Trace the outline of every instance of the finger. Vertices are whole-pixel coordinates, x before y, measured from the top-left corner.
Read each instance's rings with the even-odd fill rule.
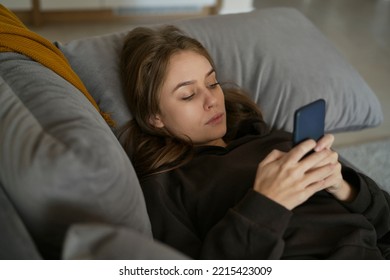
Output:
[[[306,157],[300,162],[301,166],[305,172],[309,171],[311,169],[316,169],[329,164],[334,163],[337,161],[337,153],[333,152],[334,151],[327,149],[321,150],[323,151],[313,153]]]
[[[305,185],[310,185],[314,183],[319,181],[323,181],[326,182],[326,187],[332,186],[329,184],[331,180],[325,181],[328,179],[332,178],[332,176],[337,170],[338,165],[336,164],[328,164],[326,165],[316,169],[312,170],[306,174],[304,181]]]
[[[285,153],[275,149],[270,153],[261,161],[260,166],[264,166],[281,158]]]
[[[334,142],[334,135],[330,134],[325,134],[317,143],[316,147],[313,149],[317,152],[327,148],[330,149],[332,146]]]
[[[341,172],[341,164],[339,163],[335,164],[334,165],[334,171],[331,175],[326,178],[325,179],[325,184],[329,187],[331,188],[332,187],[336,189],[339,187],[343,179]]]
[[[325,182],[325,180],[320,180],[308,186],[305,191],[307,196],[310,197],[316,193],[323,190],[327,189]]]
[[[327,149],[328,153],[328,156],[327,156],[322,160],[314,165],[313,168],[317,168],[323,166],[327,164],[334,164],[338,163],[338,157],[339,159],[338,153],[332,150]]]
[[[295,163],[301,160],[304,156],[315,148],[316,144],[316,143],[314,140],[310,139],[299,144],[292,149],[289,153],[288,160],[294,163]]]
[[[325,187],[324,183],[324,180],[321,180],[319,181],[314,182],[306,187],[300,194],[297,198],[298,199],[298,203],[295,204],[299,205],[303,203],[312,196],[316,193],[327,188]]]

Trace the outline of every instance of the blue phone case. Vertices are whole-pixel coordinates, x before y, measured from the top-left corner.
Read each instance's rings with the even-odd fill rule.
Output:
[[[324,99],[320,99],[311,103],[300,108],[295,111],[294,122],[293,142],[294,146],[308,139],[313,139],[317,141],[324,135],[325,117],[326,104]]]

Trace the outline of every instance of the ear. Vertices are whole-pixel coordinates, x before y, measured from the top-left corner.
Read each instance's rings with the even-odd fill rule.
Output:
[[[149,119],[149,123],[156,128],[163,128],[165,126],[160,116],[160,115],[156,114],[158,115],[150,116]]]

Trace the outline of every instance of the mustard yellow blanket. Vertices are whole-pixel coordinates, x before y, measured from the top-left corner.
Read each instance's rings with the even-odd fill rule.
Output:
[[[114,122],[107,113],[102,112],[95,101],[89,93],[83,83],[71,67],[65,56],[63,54],[54,44],[37,34],[28,29],[17,17],[16,15],[2,5],[0,3],[0,52],[17,52],[27,56],[43,65],[56,73],[72,84],[83,93],[86,97],[99,112],[110,126],[114,126]]]

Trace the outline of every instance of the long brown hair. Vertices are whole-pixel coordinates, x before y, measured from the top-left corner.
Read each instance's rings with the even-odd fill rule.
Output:
[[[121,141],[133,164],[138,176],[143,177],[148,175],[173,169],[178,167],[190,160],[193,154],[193,145],[190,139],[186,140],[181,139],[171,134],[164,128],[156,128],[150,122],[150,117],[160,113],[159,104],[159,93],[164,82],[169,61],[173,54],[185,50],[193,51],[205,57],[215,70],[214,62],[207,51],[200,42],[186,35],[180,30],[173,26],[165,26],[155,29],[140,27],[129,32],[125,39],[121,55],[121,72],[126,102],[134,118],[126,124],[121,131]],[[254,117],[262,119],[260,111],[251,99],[239,88],[231,87],[223,88],[227,118],[227,132],[224,138],[227,142],[235,137],[238,125],[241,120]]]

